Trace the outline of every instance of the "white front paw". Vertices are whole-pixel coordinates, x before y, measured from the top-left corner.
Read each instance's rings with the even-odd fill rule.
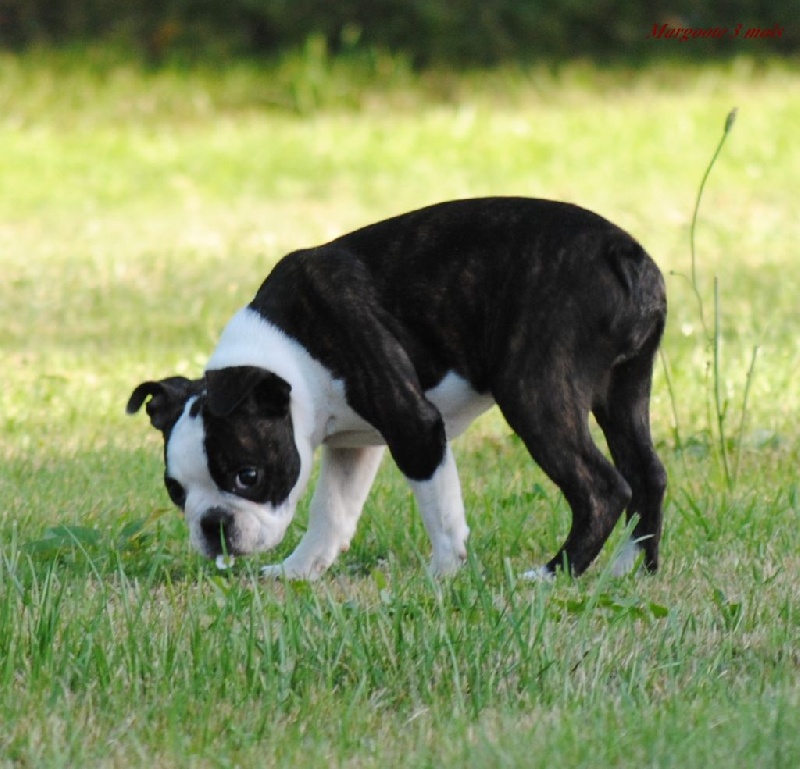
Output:
[[[281,563],[276,564],[272,564],[262,567],[261,572],[262,576],[275,579],[284,579],[302,581],[313,581],[319,578],[327,569],[329,564],[324,558],[313,559],[309,561],[302,561],[294,560],[290,557]]]
[[[277,579],[288,577],[285,571],[283,562],[264,566],[260,570],[261,575],[268,578]]]
[[[465,563],[467,556],[466,548],[455,551],[449,551],[443,554],[434,554],[431,561],[430,569],[432,574],[436,577],[446,577],[455,575]]]

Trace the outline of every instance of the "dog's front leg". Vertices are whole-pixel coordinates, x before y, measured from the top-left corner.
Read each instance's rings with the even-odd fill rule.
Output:
[[[264,567],[261,573],[267,576],[311,580],[317,579],[328,569],[340,552],[346,551],[353,536],[367,496],[381,461],[384,447],[380,446],[357,448],[335,448],[324,445],[319,478],[310,506],[308,528],[294,552],[281,563]]]
[[[469,534],[455,461],[449,444],[447,444],[442,463],[428,480],[409,480],[410,484],[416,498],[427,531],[431,540],[433,549],[431,568],[435,575],[449,575],[455,573],[467,558],[466,543]]]

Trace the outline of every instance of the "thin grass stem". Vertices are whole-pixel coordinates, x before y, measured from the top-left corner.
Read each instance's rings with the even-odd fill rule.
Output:
[[[746,418],[748,411],[749,396],[759,349],[759,345],[755,345],[752,350],[751,359],[746,376],[738,435],[736,451],[732,475],[732,480],[734,486],[737,481],[739,473]]]
[[[683,440],[681,434],[675,389],[673,383],[666,354],[663,349],[659,349],[659,357],[661,361],[664,374],[674,422],[673,433],[674,449],[680,457],[683,468],[685,474],[688,474],[686,464]]]
[[[719,309],[719,284],[718,279],[715,275],[713,296],[714,302],[713,352],[713,386],[715,413],[720,453],[726,484],[730,490],[732,478],[728,461],[727,440],[725,428],[725,420],[727,409],[727,402],[723,402],[723,398],[721,390],[722,385],[721,362],[721,339]]]
[[[713,155],[706,169],[701,181],[695,203],[690,229],[691,273],[691,278],[692,284],[695,288],[696,294],[701,310],[701,315],[703,314],[702,305],[702,299],[697,288],[696,258],[695,235],[698,214],[701,200],[707,181],[736,118],[738,108],[734,107],[729,113],[726,119],[724,130]]]
[[[727,115],[723,133],[702,178],[698,191],[693,212],[690,228],[691,283],[697,304],[701,323],[706,341],[712,348],[712,382],[715,416],[714,420],[709,412],[709,427],[712,431],[715,420],[722,465],[727,487],[731,489],[733,480],[729,464],[725,430],[725,408],[722,401],[721,384],[721,340],[719,316],[719,295],[718,278],[714,276],[714,320],[712,332],[709,333],[702,296],[698,285],[695,237],[699,209],[706,183],[723,147],[727,137],[734,124],[738,108],[733,108]]]

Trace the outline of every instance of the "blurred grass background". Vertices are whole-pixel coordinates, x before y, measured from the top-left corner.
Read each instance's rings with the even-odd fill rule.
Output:
[[[165,367],[197,371],[228,315],[248,299],[275,259],[291,249],[320,242],[372,220],[447,198],[496,194],[522,194],[570,200],[596,210],[630,230],[651,251],[669,277],[670,323],[665,346],[681,397],[679,420],[692,435],[704,429],[703,366],[708,353],[685,277],[689,274],[688,227],[697,186],[730,106],[741,105],[739,120],[706,189],[697,236],[701,289],[710,296],[712,276],[719,275],[728,390],[733,408],[740,398],[751,347],[760,344],[759,373],[754,382],[751,428],[792,436],[798,394],[791,378],[797,355],[797,265],[791,254],[799,226],[795,212],[798,160],[794,129],[800,116],[796,75],[788,62],[741,59],[700,67],[654,66],[641,71],[598,72],[583,64],[563,68],[557,76],[540,69],[452,74],[446,97],[440,91],[441,72],[361,80],[350,64],[332,62],[322,68],[320,93],[336,93],[336,83],[349,82],[348,99],[324,101],[305,114],[277,107],[260,93],[281,91],[271,70],[238,63],[223,69],[145,71],[103,50],[88,50],[81,55],[53,51],[3,56],[0,92],[0,234],[5,274],[3,342],[24,393],[30,391],[25,362],[65,371],[67,388],[84,365],[92,377],[104,366],[116,376],[123,361],[130,381]],[[15,412],[20,393],[12,382],[4,391],[6,420]],[[665,436],[672,416],[668,407],[654,410]],[[120,421],[110,402],[104,420]],[[282,80],[303,83],[302,71]]]

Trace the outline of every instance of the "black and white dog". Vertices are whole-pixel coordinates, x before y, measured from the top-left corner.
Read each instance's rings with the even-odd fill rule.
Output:
[[[323,445],[319,480],[311,502],[308,529],[294,552],[281,563],[265,567],[265,574],[317,579],[349,545],[386,445],[414,491],[432,545],[432,571],[450,574],[465,561],[468,528],[450,442],[478,415],[495,403],[541,468],[562,491],[572,510],[572,529],[556,556],[528,576],[548,576],[563,566],[580,575],[596,557],[623,512],[638,517],[631,540],[614,566],[617,574],[632,569],[642,553],[645,569],[657,570],[666,474],[650,440],[649,405],[653,365],[667,315],[664,281],[656,265],[633,238],[598,215],[566,203],[520,198],[489,198],[442,203],[368,226],[317,248],[292,252],[278,263],[249,305],[232,317],[200,380],[175,377],[142,383],[133,391],[126,410],[135,414],[147,400],[146,412],[165,440],[165,485],[174,503],[184,511],[194,548],[210,558],[266,551],[281,542],[308,481],[315,449]],[[587,423],[591,411],[605,435],[613,464],[595,446]]]

